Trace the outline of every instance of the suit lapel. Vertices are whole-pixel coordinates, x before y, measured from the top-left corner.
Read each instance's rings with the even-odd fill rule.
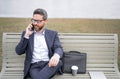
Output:
[[[33,54],[34,44],[34,33],[31,35],[30,36],[29,40],[30,44],[31,51]]]
[[[48,49],[49,50],[49,54],[48,54],[50,58],[52,55],[52,53],[51,50],[52,52],[51,47],[51,40],[50,42],[51,38],[49,30],[45,29],[45,38]]]
[[[49,50],[50,48],[50,46],[49,41],[50,43],[49,38],[50,40],[49,36],[49,32],[46,28],[45,30],[45,37],[46,43],[48,47]]]

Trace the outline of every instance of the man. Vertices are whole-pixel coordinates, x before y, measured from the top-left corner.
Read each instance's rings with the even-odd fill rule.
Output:
[[[49,30],[44,27],[47,22],[47,12],[43,9],[37,8],[33,13],[33,18],[31,20],[31,24],[29,24],[25,31],[22,34],[20,42],[18,44],[15,49],[17,54],[20,55],[26,53],[25,61],[24,66],[24,79],[27,79],[28,75],[29,76],[33,79],[49,79],[53,76],[54,76],[57,71],[61,72],[61,69],[62,63],[60,59],[61,59],[63,55],[63,51],[59,40],[58,35],[56,31]]]

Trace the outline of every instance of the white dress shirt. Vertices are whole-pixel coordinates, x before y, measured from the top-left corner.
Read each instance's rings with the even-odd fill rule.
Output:
[[[42,34],[35,32],[34,33],[34,48],[32,58],[32,62],[30,63],[34,63],[40,61],[49,61],[48,50],[48,49],[45,39],[44,35],[45,37],[45,30]]]

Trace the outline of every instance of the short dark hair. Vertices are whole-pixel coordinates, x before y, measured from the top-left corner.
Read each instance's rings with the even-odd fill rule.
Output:
[[[47,13],[44,9],[38,8],[39,9],[35,9],[33,13],[33,15],[36,14],[38,14],[43,16],[43,20],[47,20],[48,15],[47,14]]]

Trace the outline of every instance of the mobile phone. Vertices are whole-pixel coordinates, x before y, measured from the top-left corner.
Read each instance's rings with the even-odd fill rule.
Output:
[[[31,30],[33,31],[34,30],[34,26],[35,25],[31,24],[32,25]]]

